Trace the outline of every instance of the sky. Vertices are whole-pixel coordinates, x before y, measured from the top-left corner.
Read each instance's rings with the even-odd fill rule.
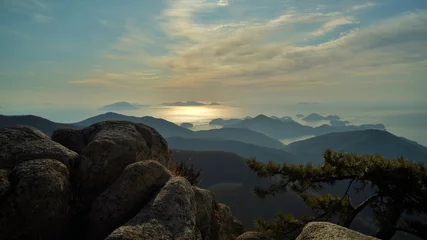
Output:
[[[120,101],[137,102],[141,104],[158,104],[166,102],[196,100],[238,105],[310,102],[342,102],[378,104],[415,103],[427,103],[427,0],[378,0],[374,1],[356,0],[189,0],[129,0],[125,1],[105,0],[0,0],[0,106],[98,106]]]

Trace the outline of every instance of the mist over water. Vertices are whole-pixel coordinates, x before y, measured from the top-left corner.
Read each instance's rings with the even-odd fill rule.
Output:
[[[427,146],[427,111],[425,105],[397,105],[393,106],[387,105],[382,106],[377,104],[373,105],[367,104],[363,105],[316,104],[292,104],[287,105],[255,106],[250,107],[221,105],[217,106],[187,106],[183,107],[171,106],[158,106],[144,107],[137,110],[123,111],[116,111],[121,114],[140,117],[145,116],[151,116],[164,119],[179,124],[185,122],[189,122],[195,125],[192,130],[206,130],[220,127],[208,125],[211,120],[217,118],[242,118],[248,116],[254,117],[259,114],[270,116],[274,115],[280,117],[287,116],[291,117],[296,121],[302,124],[314,127],[330,123],[326,121],[310,123],[297,118],[296,114],[302,114],[306,116],[312,113],[317,113],[324,116],[331,115],[336,115],[340,116],[342,120],[346,120],[355,125],[366,124],[376,124],[381,123],[385,125],[388,131],[398,136],[401,136],[417,142],[423,145]],[[26,115],[30,114],[40,116],[56,122],[67,123],[73,123],[107,112],[91,108],[65,108],[51,107],[47,106],[36,108],[32,106],[28,107],[15,108],[6,106],[0,109],[0,114],[11,115]],[[280,139],[283,143],[288,144],[291,142],[305,139],[312,136],[307,136],[303,138],[293,139]]]

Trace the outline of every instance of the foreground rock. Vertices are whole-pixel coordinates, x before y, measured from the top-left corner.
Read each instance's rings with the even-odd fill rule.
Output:
[[[145,125],[123,121],[107,121],[105,122],[97,123],[81,130],[65,129],[61,129],[54,132],[52,136],[53,140],[82,155],[81,172],[81,176],[76,177],[79,184],[81,203],[85,208],[89,208],[91,202],[119,177],[123,170],[130,164],[140,161],[154,159],[169,169],[176,165],[172,158],[166,142],[160,134],[152,128]]]
[[[196,187],[192,187],[195,194],[196,208],[196,214],[197,226],[201,233],[202,239],[210,239],[211,235],[215,235],[210,231],[213,231],[212,224],[214,217],[214,212],[216,204],[215,200],[214,195],[211,191],[203,189]]]
[[[20,125],[17,125],[12,127],[0,129],[0,169],[10,169],[23,162],[35,159],[54,159],[59,161],[70,169],[78,160],[78,154],[53,141],[40,131],[34,128]]]
[[[118,180],[99,196],[92,205],[91,211],[89,215],[89,230],[87,239],[103,239],[114,230],[119,227],[138,213],[140,209],[144,206],[153,194],[166,184],[166,182],[173,176],[164,166],[155,161],[142,161],[127,166]]]
[[[188,239],[231,240],[242,233],[241,223],[235,218],[227,206],[217,203],[212,192],[192,186],[185,178],[175,176],[167,168],[174,165],[165,141],[156,131],[143,125],[125,122],[106,122],[93,125],[83,130],[60,130],[54,133],[53,137],[56,141],[68,146],[72,151],[53,141],[35,129],[23,126],[0,129],[0,240],[36,239],[60,240],[83,239],[97,240],[106,239]]]
[[[169,181],[152,202],[146,206],[133,218],[121,227],[115,230],[107,239],[109,240],[118,239],[122,240],[127,239],[162,239],[166,240],[181,239],[195,240],[202,239],[200,231],[196,228],[196,207],[195,194],[187,180],[179,177],[175,177]]]
[[[296,240],[373,240],[378,238],[371,237],[349,229],[327,222],[311,222],[306,225],[303,229],[301,233]]]
[[[24,162],[17,166],[8,174],[9,184],[7,192],[1,196],[0,203],[0,233],[1,239],[60,239],[64,234],[70,213],[69,208],[72,198],[72,190],[67,167],[63,164],[56,160],[48,159],[37,159]],[[1,177],[3,184],[5,184],[4,175],[4,170]]]
[[[245,231],[244,230],[242,223],[232,214],[231,208],[226,205],[219,203],[218,202],[217,208],[217,212],[219,220],[219,233],[221,234],[218,239],[234,239]]]
[[[247,232],[239,236],[236,240],[271,240],[271,239],[262,234],[258,232],[250,231],[252,232]]]

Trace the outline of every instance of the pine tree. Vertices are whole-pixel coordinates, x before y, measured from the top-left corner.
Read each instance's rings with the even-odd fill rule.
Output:
[[[365,155],[336,152],[329,149],[324,152],[323,163],[317,166],[310,164],[279,164],[271,162],[266,164],[258,162],[254,159],[248,160],[246,164],[262,178],[272,177],[277,181],[267,188],[254,188],[255,194],[262,198],[268,195],[274,195],[279,192],[291,190],[299,194],[307,206],[313,210],[315,216],[307,216],[300,220],[288,215],[280,215],[272,221],[256,220],[258,230],[275,237],[281,239],[287,239],[288,235],[292,237],[299,232],[308,221],[334,221],[345,227],[349,227],[355,218],[363,209],[370,207],[374,213],[375,224],[380,228],[375,236],[381,239],[390,239],[398,231],[403,231],[423,238],[427,236],[423,221],[404,218],[408,216],[427,213],[427,168],[425,164],[406,160],[402,157],[397,159],[386,159],[379,155]],[[340,182],[348,183],[345,191],[342,196],[335,196],[328,194],[319,195],[311,193],[321,191],[325,185],[334,185]],[[354,205],[349,195],[350,188],[360,192],[369,189],[374,193],[358,205]]]

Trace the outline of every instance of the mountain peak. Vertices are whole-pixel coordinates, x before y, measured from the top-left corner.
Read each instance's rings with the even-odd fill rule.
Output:
[[[122,102],[118,102],[108,105],[101,107],[100,110],[113,111],[121,111],[132,110],[136,110],[140,108],[130,103],[123,101]]]

